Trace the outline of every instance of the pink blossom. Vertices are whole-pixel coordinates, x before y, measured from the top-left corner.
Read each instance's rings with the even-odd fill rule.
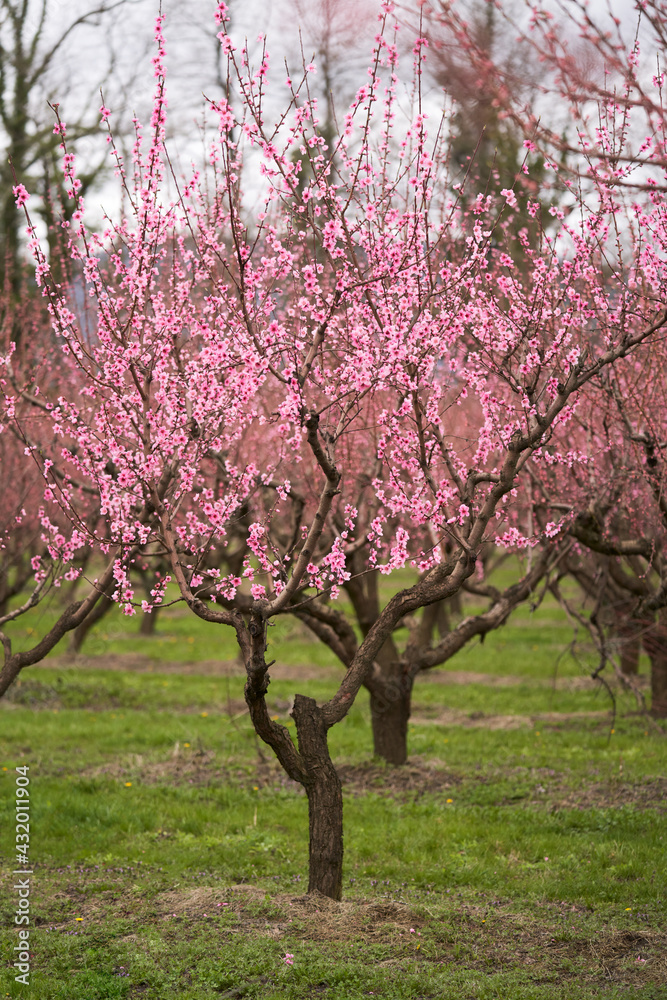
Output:
[[[17,208],[23,207],[27,202],[29,198],[29,194],[24,185],[22,184],[18,184],[13,187],[13,191]]]

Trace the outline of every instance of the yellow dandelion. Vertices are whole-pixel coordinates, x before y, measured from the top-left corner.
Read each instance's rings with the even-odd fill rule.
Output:
[[[632,907],[626,907],[625,910],[627,912],[632,910]]]
[[[445,801],[449,804],[453,803],[453,799],[449,798]]]
[[[185,742],[184,745],[185,748],[188,748],[192,745],[188,742]]]
[[[205,712],[205,711],[201,713],[201,717],[205,718],[206,717],[208,716],[208,712]]]
[[[78,922],[82,922],[83,920],[83,918],[81,917],[77,917],[74,919]]]
[[[128,782],[130,781],[126,782],[125,783],[125,787],[130,787],[132,786],[132,782]]]
[[[255,791],[259,791],[258,786],[254,785],[256,786],[253,786],[253,790]]]

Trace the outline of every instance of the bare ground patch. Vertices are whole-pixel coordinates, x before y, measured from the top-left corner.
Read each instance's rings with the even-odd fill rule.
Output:
[[[245,671],[238,660],[218,660],[214,659],[189,662],[163,660],[143,654],[120,653],[89,656],[78,654],[67,654],[49,658],[43,661],[39,666],[56,670],[69,669],[123,671],[138,673],[160,673],[230,677],[232,676],[245,677]]]
[[[610,719],[610,711],[556,713],[537,713],[533,715],[495,715],[477,711],[470,713],[461,710],[438,707],[433,708],[433,714],[426,714],[417,707],[410,720],[411,724],[428,725],[457,726],[468,728],[496,730],[504,730],[526,728],[533,728],[538,724],[560,724],[574,721],[595,720],[602,721]]]
[[[447,798],[456,788],[458,804],[465,804],[479,786],[503,782],[495,800],[492,795],[489,800],[497,805],[526,805],[548,810],[613,808],[623,806],[667,812],[667,777],[647,778],[640,783],[615,778],[605,781],[593,779],[580,786],[569,783],[564,775],[549,769],[504,769],[495,774],[462,775],[443,767],[442,762],[413,757],[405,766],[397,767],[374,763],[352,765],[343,763],[337,767],[346,796],[358,797],[369,793],[400,799],[439,794]],[[79,776],[88,778],[105,777],[121,782],[131,781],[149,785],[184,784],[206,787],[230,784],[255,790],[270,789],[289,790],[300,796],[305,794],[303,787],[288,777],[277,762],[269,759],[238,767],[228,761],[222,764],[214,751],[176,745],[168,757],[156,761],[134,753],[82,770]],[[517,794],[507,794],[507,779],[517,784]]]
[[[302,786],[288,778],[278,763],[273,761],[259,762],[251,767],[247,766],[236,767],[227,760],[223,766],[214,751],[195,747],[190,748],[177,742],[169,757],[158,760],[147,758],[137,754],[116,758],[103,764],[87,768],[80,772],[82,777],[106,777],[117,781],[136,780],[148,785],[165,784],[188,784],[200,786],[216,786],[224,784],[233,784],[259,788],[267,786],[289,788],[303,795]]]
[[[579,920],[587,918],[586,908],[558,902],[536,904],[530,915],[516,912],[511,899],[495,899],[481,894],[473,901],[445,897],[436,901],[430,894],[423,906],[418,898],[352,898],[337,902],[317,894],[270,893],[253,885],[178,887],[147,897],[128,885],[129,893],[110,892],[93,898],[83,896],[74,884],[66,884],[45,903],[54,919],[49,930],[66,934],[94,930],[112,916],[132,919],[121,941],[141,950],[144,930],[151,926],[160,927],[167,941],[171,934],[196,938],[204,924],[214,924],[220,942],[238,937],[279,942],[296,952],[299,942],[310,942],[336,949],[382,943],[388,954],[379,964],[401,970],[405,963],[464,968],[488,975],[519,968],[533,970],[540,982],[551,982],[557,990],[573,982],[636,987],[664,984],[667,977],[667,934],[650,929],[588,928],[568,929],[573,910]]]
[[[565,786],[551,790],[544,797],[552,810],[561,809],[604,809],[631,806],[637,809],[654,809],[663,814],[667,812],[667,778],[656,777],[640,783],[613,781],[602,783],[589,784],[582,788],[572,789]]]
[[[373,792],[393,797],[402,797],[415,794],[420,795],[430,793],[445,792],[462,783],[462,778],[436,765],[414,761],[399,767],[389,767],[371,764],[355,765],[342,765],[337,768],[345,793],[356,796]]]
[[[135,673],[162,674],[174,674],[245,678],[245,670],[239,659],[229,660],[208,659],[193,661],[176,661],[164,660],[144,654],[125,653],[121,654],[101,654],[93,656],[70,654],[48,658],[39,665],[57,670],[72,669],[126,671]],[[297,681],[326,680],[340,681],[344,672],[343,667],[321,666],[306,664],[291,665],[277,662],[271,667],[270,676],[277,680],[293,680]]]
[[[524,685],[568,691],[595,690],[601,685],[587,676],[563,677],[558,677],[551,679],[537,678],[530,676],[504,674],[500,675],[470,671],[465,671],[445,669],[434,669],[417,675],[415,685],[431,683],[446,685],[460,685],[475,684],[492,687],[510,687]],[[639,684],[648,685],[648,677],[639,677]],[[608,678],[612,683],[614,679]]]
[[[242,918],[241,923],[244,930],[258,930],[274,938],[278,937],[292,925],[304,921],[300,936],[312,941],[349,940],[364,932],[374,937],[379,926],[389,924],[390,928],[421,925],[422,921],[405,903],[392,901],[365,901],[353,900],[335,901],[318,893],[306,895],[270,894],[251,885],[242,884],[226,889],[201,887],[185,890],[177,890],[162,894],[155,900],[156,914],[163,917],[182,916],[195,919],[204,915],[222,914],[223,909]]]
[[[278,763],[271,760],[259,761],[251,768],[246,767],[235,769],[233,765],[220,765],[213,751],[197,750],[190,752],[177,744],[170,757],[159,761],[147,760],[136,754],[87,768],[80,773],[82,777],[107,777],[118,781],[139,780],[143,784],[191,784],[206,786],[230,783],[258,789],[271,788],[289,789],[301,795],[305,794],[301,785],[289,779]],[[373,792],[392,797],[404,797],[409,795],[444,792],[461,783],[462,778],[433,764],[417,762],[400,767],[387,767],[380,765],[341,765],[337,768],[345,793],[357,796]]]
[[[44,660],[39,666],[56,670],[71,669],[126,671],[139,673],[176,674],[245,678],[245,671],[239,659],[229,660],[210,659],[194,661],[172,661],[142,654],[120,653],[89,656],[82,654],[65,654]],[[528,684],[534,687],[545,687],[568,691],[593,690],[599,687],[599,683],[586,676],[562,677],[543,679],[518,675],[498,675],[473,671],[452,670],[438,668],[418,674],[415,685],[434,683],[441,685],[458,685],[475,684],[502,688]],[[271,676],[276,680],[309,681],[316,680],[339,681],[343,675],[343,667],[306,664],[289,664],[277,662],[270,669]],[[634,679],[642,688],[648,686],[649,678],[645,675],[640,675]],[[610,676],[607,681],[613,686],[616,680]]]

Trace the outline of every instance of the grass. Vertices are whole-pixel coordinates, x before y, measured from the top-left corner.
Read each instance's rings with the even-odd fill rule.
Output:
[[[662,732],[637,712],[634,702],[617,691],[617,713],[613,720],[608,697],[583,678],[585,647],[567,654],[573,633],[557,607],[526,613],[415,685],[409,765],[393,769],[371,759],[367,700],[363,693],[343,723],[331,731],[331,750],[343,778],[346,821],[344,899],[342,904],[307,896],[307,799],[258,741],[242,708],[242,676],[224,630],[215,630],[175,610],[159,619],[158,635],[140,638],[134,623],[113,615],[99,623],[83,655],[74,661],[60,651],[44,665],[26,670],[0,707],[0,854],[3,862],[1,995],[44,1000],[219,998],[660,999],[665,997],[667,747]],[[298,690],[322,700],[333,693],[340,668],[293,623],[282,622],[272,632],[273,656],[279,659],[270,689],[270,710],[288,724],[290,697]],[[17,764],[30,765],[31,987],[14,982],[14,790]],[[15,640],[27,642],[48,617],[16,628]]]

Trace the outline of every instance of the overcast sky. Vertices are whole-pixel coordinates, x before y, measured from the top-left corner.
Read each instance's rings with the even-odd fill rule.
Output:
[[[98,89],[103,84],[106,103],[112,108],[114,128],[120,135],[128,130],[133,111],[146,122],[150,115],[150,100],[154,85],[151,60],[154,53],[153,30],[159,0],[130,0],[96,26],[77,29],[59,55],[42,93],[34,95],[45,121],[50,116],[45,97],[59,101],[64,120],[95,120],[100,103]],[[300,62],[300,36],[307,62],[321,45],[322,23],[328,16],[334,38],[335,88],[343,105],[366,79],[365,73],[377,28],[378,0],[230,0],[231,32],[238,45],[246,38],[256,59],[260,50],[258,35],[266,35],[278,98],[276,110],[286,95],[284,59],[296,70]],[[212,98],[220,95],[217,29],[213,19],[216,0],[163,0],[167,54],[170,153],[184,165],[201,151],[198,127],[205,105],[203,93]],[[55,37],[76,15],[94,6],[95,0],[48,0],[49,20],[46,37]],[[82,160],[102,157],[105,145],[101,135],[79,143]],[[111,208],[118,185],[112,178],[90,198],[92,208],[101,202]],[[632,20],[633,0],[613,0],[614,13]],[[30,0],[36,14],[42,0]],[[605,0],[596,0],[595,6],[606,7]],[[442,105],[442,93],[432,95]]]

